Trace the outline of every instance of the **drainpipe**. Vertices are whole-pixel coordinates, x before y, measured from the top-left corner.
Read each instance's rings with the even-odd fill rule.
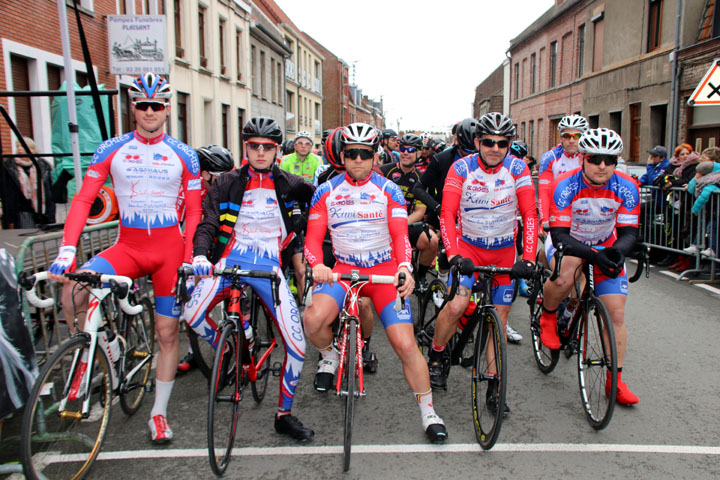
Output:
[[[677,145],[678,137],[679,101],[679,77],[678,52],[680,45],[680,36],[682,9],[682,0],[677,0],[676,22],[675,29],[675,42],[673,51],[671,55],[672,61],[672,73],[670,102],[671,111],[669,145],[666,146],[670,152]]]

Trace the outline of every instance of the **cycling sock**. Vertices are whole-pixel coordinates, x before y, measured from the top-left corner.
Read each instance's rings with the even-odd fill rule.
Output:
[[[432,388],[426,392],[420,393],[414,392],[415,397],[420,409],[421,417],[425,417],[425,415],[435,413],[432,401]]]
[[[276,418],[279,418],[286,415],[290,415],[292,413],[288,410],[286,410],[282,408],[277,409]]]
[[[433,339],[431,351],[431,353],[435,353],[438,354],[442,353],[445,349],[447,345],[448,344],[441,345],[437,345]]]
[[[157,415],[162,415],[167,417],[167,407],[172,391],[174,383],[174,380],[169,382],[162,381],[155,379],[155,400],[150,414],[151,418]]]
[[[424,279],[430,267],[425,265],[420,264],[418,268],[418,278],[420,279]]]
[[[363,352],[365,352],[369,350],[369,347],[371,338],[370,336],[365,338],[364,339]]]
[[[338,356],[338,352],[333,348],[333,344],[332,343],[327,347],[319,349],[321,355],[323,359],[337,359]]]

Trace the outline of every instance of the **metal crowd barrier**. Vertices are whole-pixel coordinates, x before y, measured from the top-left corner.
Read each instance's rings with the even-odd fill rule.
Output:
[[[23,295],[22,300],[23,314],[34,341],[38,362],[42,363],[51,354],[54,347],[61,343],[69,335],[58,306],[53,306],[52,310],[43,310],[30,306]],[[56,257],[62,240],[63,231],[34,236],[26,239],[17,251],[15,258],[15,265],[16,273],[25,272],[29,274],[47,270]],[[118,233],[118,221],[106,223],[85,227],[79,241],[76,259],[78,266],[82,265],[90,258],[115,243]],[[59,300],[61,289],[58,284],[51,282],[39,286],[39,291],[45,296],[51,296]],[[152,293],[145,279],[139,279],[138,283],[142,294]]]
[[[696,244],[698,251],[690,256],[693,260],[689,269],[682,272],[678,280],[694,275],[708,273],[704,268],[704,262],[710,261],[709,279],[695,281],[715,281],[716,264],[720,262],[717,241],[720,230],[720,192],[713,192],[701,212],[697,216],[691,213],[692,206],[697,198],[681,188],[673,188],[666,190],[653,186],[641,186],[641,207],[640,230],[643,243],[651,248],[688,256],[684,249]],[[714,252],[715,256],[707,256],[700,253],[710,247]]]

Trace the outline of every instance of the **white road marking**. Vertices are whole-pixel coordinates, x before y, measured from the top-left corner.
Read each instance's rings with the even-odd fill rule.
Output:
[[[669,271],[665,270],[661,270],[660,274],[661,273],[665,275],[669,276],[673,278],[678,279],[680,275],[676,273]]]
[[[695,284],[695,286],[705,289],[711,292],[716,294],[720,294],[720,289],[710,286],[710,285],[698,283],[699,284]]]
[[[561,453],[631,453],[654,454],[703,455],[720,456],[720,447],[712,446],[672,445],[597,444],[539,443],[532,444],[523,443],[499,443],[494,446],[492,452]],[[440,445],[428,444],[362,445],[352,446],[352,452],[357,454],[430,453],[479,453],[483,451],[477,443]],[[232,455],[237,457],[290,455],[319,455],[342,454],[344,448],[340,445],[325,446],[252,447],[235,448]],[[170,449],[168,450],[137,450],[101,452],[97,460],[126,460],[149,459],[206,457],[208,453],[207,449]],[[83,456],[71,455],[48,455],[47,463],[75,461],[86,458]]]

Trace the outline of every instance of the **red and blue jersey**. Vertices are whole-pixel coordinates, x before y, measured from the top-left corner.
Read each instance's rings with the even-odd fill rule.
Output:
[[[542,155],[539,165],[538,192],[538,197],[540,209],[540,218],[541,222],[547,222],[549,217],[551,199],[553,191],[551,187],[555,179],[565,173],[580,167],[581,153],[569,154],[563,150],[562,145],[557,145],[556,147]]]
[[[390,261],[398,263],[411,262],[411,249],[408,237],[407,211],[403,193],[399,186],[373,171],[364,180],[356,181],[346,174],[337,176],[319,186],[315,191],[311,204],[306,237],[305,255],[312,267],[322,262],[322,244],[326,230],[330,231],[334,255],[338,261],[344,264],[360,267],[370,267]]]
[[[462,158],[454,163],[448,172],[444,187],[440,222],[443,241],[449,258],[459,254],[458,241],[462,240],[473,246],[488,250],[502,249],[514,245],[517,228],[516,212],[520,210],[525,226],[524,250],[523,258],[534,262],[536,254],[537,232],[537,219],[535,193],[532,178],[525,162],[513,156],[508,156],[497,166],[490,168],[483,166],[477,153]]]
[[[560,177],[553,183],[553,191],[549,217],[550,227],[569,227],[571,237],[591,246],[605,244],[612,245],[616,238],[616,227],[637,227],[640,213],[640,197],[637,185],[631,177],[624,173],[615,171],[606,184],[599,187],[588,184],[583,176],[582,168],[579,168]]]

